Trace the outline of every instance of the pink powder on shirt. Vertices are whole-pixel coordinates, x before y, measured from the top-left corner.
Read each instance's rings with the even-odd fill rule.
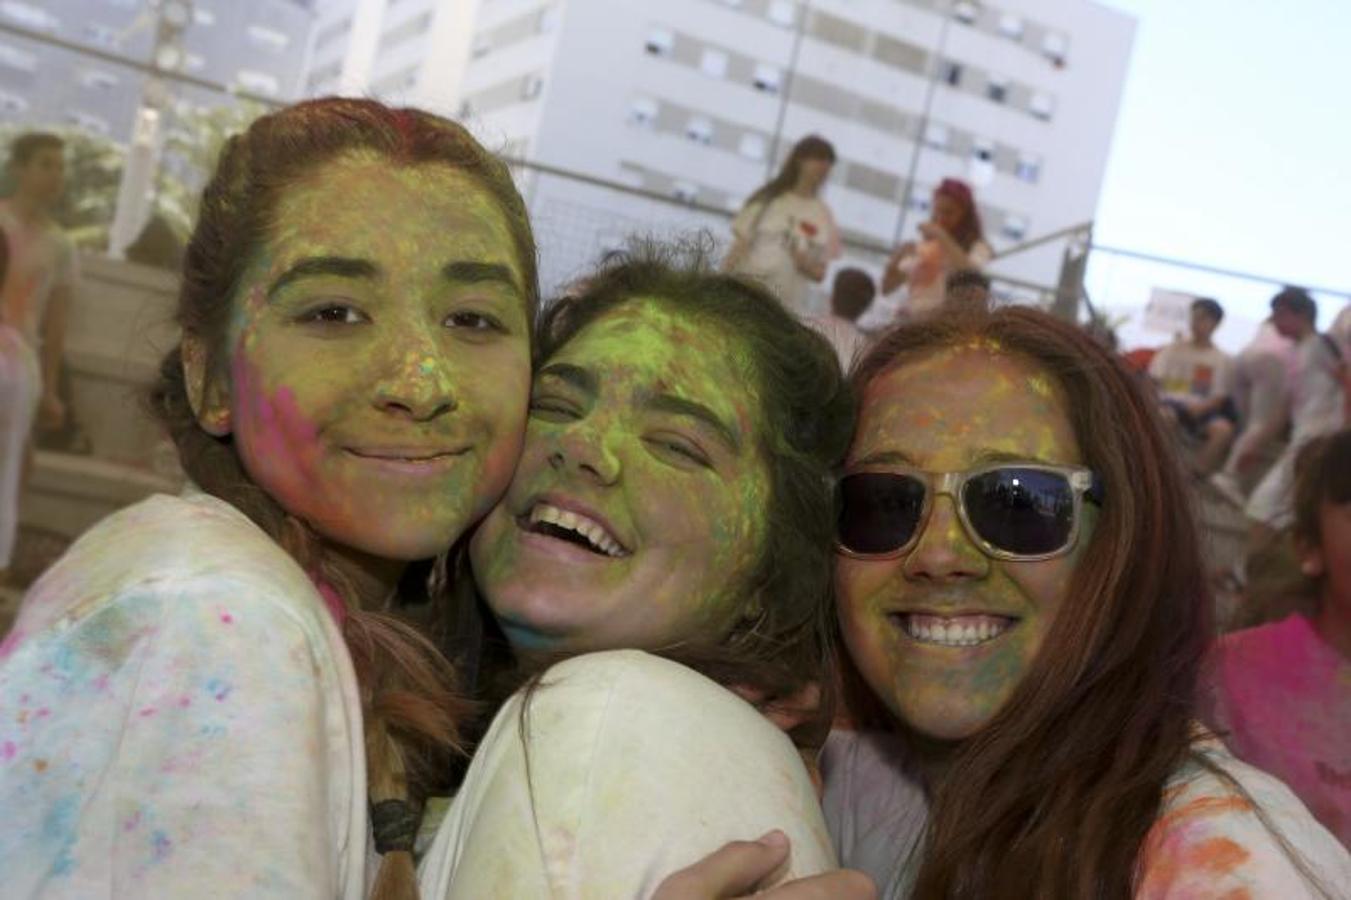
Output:
[[[1351,847],[1351,662],[1322,640],[1307,617],[1297,614],[1277,622],[1223,636],[1213,651],[1214,722],[1233,754],[1283,780],[1342,843]]]

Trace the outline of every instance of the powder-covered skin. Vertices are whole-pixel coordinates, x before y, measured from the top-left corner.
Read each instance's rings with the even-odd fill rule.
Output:
[[[511,478],[524,425],[529,373],[528,327],[521,276],[505,219],[488,192],[467,175],[440,165],[395,166],[367,155],[349,154],[326,164],[282,196],[268,250],[245,272],[231,329],[228,386],[217,379],[200,414],[207,428],[232,431],[246,468],[259,486],[341,549],[402,561],[431,557],[445,549],[498,498]]]
[[[759,445],[759,413],[743,348],[719,326],[694,320],[653,299],[637,299],[614,309],[586,327],[542,366],[536,377],[524,453],[507,495],[475,535],[471,548],[476,579],[513,644],[522,649],[576,650],[615,647],[656,648],[694,635],[713,640],[743,612],[733,603],[763,544],[769,478]],[[599,518],[624,552],[620,559],[598,554],[558,538],[527,532],[522,522],[540,500]],[[689,413],[688,403],[702,407],[722,428]]]
[[[1068,554],[1044,561],[1006,561],[989,558],[971,541],[960,523],[952,497],[938,497],[918,544],[900,558],[868,561],[838,557],[836,579],[845,643],[859,671],[886,705],[915,729],[938,739],[955,740],[971,736],[991,720],[1024,676],[1060,608],[1073,571],[1091,537],[1096,509],[1085,503],[1085,520],[1074,549]],[[1006,459],[1068,465],[1082,465],[1081,451],[1063,407],[1063,395],[1044,372],[1030,362],[985,343],[939,351],[877,377],[864,392],[860,422],[846,467],[885,470],[889,463],[934,472],[961,471],[988,461]],[[933,615],[982,614],[1017,618],[1017,622],[999,637],[974,647],[924,645],[909,637],[895,618],[902,611]]]

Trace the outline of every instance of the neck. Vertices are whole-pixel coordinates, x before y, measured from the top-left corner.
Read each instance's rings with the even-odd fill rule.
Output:
[[[909,729],[903,729],[904,738],[917,772],[927,794],[932,797],[947,776],[954,761],[959,743],[934,739],[917,733]]]
[[[800,196],[809,197],[815,196],[816,192],[815,187],[803,182],[799,182],[791,188],[791,192]]]
[[[342,577],[347,586],[351,587],[355,595],[347,599],[357,602],[362,611],[381,611],[385,609],[408,563],[404,561],[387,559],[349,548],[326,544],[324,550],[328,562]]]
[[[1314,619],[1314,627],[1322,639],[1336,650],[1344,659],[1351,660],[1351,605],[1334,596],[1334,590],[1328,579],[1325,580],[1320,599],[1320,607]]]
[[[1210,338],[1202,338],[1194,336],[1191,341],[1191,344],[1198,349],[1209,349],[1212,345]]]
[[[27,222],[44,221],[48,215],[48,205],[40,199],[19,191],[10,198],[11,207],[18,218]]]

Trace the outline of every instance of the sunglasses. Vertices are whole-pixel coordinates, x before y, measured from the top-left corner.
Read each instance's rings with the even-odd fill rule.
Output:
[[[973,542],[987,555],[997,559],[1027,561],[1049,559],[1066,553],[1075,546],[1081,525],[1084,498],[1101,507],[1104,491],[1100,476],[1083,467],[1017,463],[986,465],[960,472],[934,473],[905,469],[855,472],[843,475],[837,482],[837,547],[846,556],[865,559],[895,558],[908,552],[918,541],[938,495],[952,496],[962,525]]]

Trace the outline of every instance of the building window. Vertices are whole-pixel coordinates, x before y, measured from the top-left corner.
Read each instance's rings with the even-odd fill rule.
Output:
[[[1008,78],[1004,76],[991,74],[987,82],[986,91],[987,98],[996,103],[1004,103],[1007,99],[1009,84]]]
[[[677,180],[672,187],[672,196],[676,199],[684,203],[693,204],[698,201],[698,190],[697,186],[690,182],[682,180]]]
[[[659,56],[670,56],[674,46],[674,35],[670,30],[663,28],[651,28],[648,33],[645,43],[645,49],[648,54]]]
[[[1027,154],[1021,154],[1018,159],[1015,171],[1016,177],[1030,183],[1036,183],[1039,179],[1041,164],[1041,159],[1035,155]]]
[[[971,154],[973,159],[983,162],[992,162],[994,158],[994,146],[988,139],[982,138],[978,138],[973,141]]]
[[[714,48],[705,48],[700,58],[700,68],[704,73],[717,78],[725,77],[729,60],[727,52]]]
[[[932,192],[932,188],[923,187],[916,184],[912,190],[908,205],[911,211],[919,213],[927,213],[930,208],[930,196]]]
[[[740,139],[738,146],[738,151],[741,155],[753,160],[762,161],[765,157],[767,150],[766,141],[762,135],[755,133],[744,133]]]
[[[214,12],[203,7],[196,7],[193,11],[193,20],[195,24],[206,27],[213,26],[216,22],[216,17]]]
[[[1029,104],[1030,112],[1038,118],[1049,121],[1053,117],[1055,103],[1054,99],[1049,93],[1038,91],[1032,94]]]
[[[109,123],[101,117],[79,111],[72,111],[67,114],[66,118],[81,130],[98,135],[108,135],[111,129]]]
[[[979,12],[978,8],[975,3],[964,0],[960,0],[953,6],[953,15],[955,19],[966,24],[974,24],[978,18]]]
[[[1011,13],[1004,13],[999,17],[998,28],[1001,35],[1013,40],[1020,40],[1024,32],[1024,24],[1021,18]]]
[[[711,144],[714,134],[714,126],[711,120],[702,116],[692,116],[687,122],[685,129],[685,136],[692,141],[706,145]]]
[[[757,63],[754,70],[752,85],[758,90],[770,94],[778,94],[782,88],[782,71],[775,66],[765,63]]]
[[[36,6],[14,0],[6,0],[0,3],[0,14],[32,30],[53,31],[59,28],[60,20],[53,14]]]
[[[925,145],[937,149],[946,149],[950,138],[949,128],[940,122],[930,121],[926,126],[923,140]]]
[[[981,138],[976,138],[973,143],[968,168],[968,175],[973,184],[980,186],[988,185],[993,179],[995,174],[994,151],[993,143],[987,139]]]
[[[1000,229],[1001,233],[1005,238],[1016,241],[1021,240],[1026,236],[1028,229],[1028,222],[1024,217],[1015,215],[1009,215],[1005,217]]]
[[[771,0],[767,10],[767,16],[769,20],[779,25],[790,28],[796,26],[797,12],[797,5],[795,0]]]
[[[256,44],[274,52],[280,52],[285,50],[290,42],[289,36],[284,33],[268,27],[259,25],[250,25],[247,30],[248,37]]]
[[[532,100],[539,96],[542,91],[543,83],[542,77],[537,74],[530,74],[522,81],[521,96],[523,100]]]
[[[940,63],[940,77],[942,81],[951,86],[955,87],[960,85],[962,79],[963,69],[960,63],[949,61],[944,61]]]
[[[112,89],[118,85],[119,79],[110,73],[92,69],[84,72],[80,80],[82,85],[87,88],[103,90]]]
[[[249,92],[262,95],[274,95],[278,93],[280,85],[277,78],[269,73],[246,69],[236,72],[236,82],[238,86]]]
[[[1056,32],[1049,32],[1043,37],[1041,51],[1043,55],[1058,67],[1064,65],[1067,56],[1068,42],[1064,34]]]
[[[492,41],[491,36],[485,33],[481,33],[474,38],[471,48],[471,54],[473,58],[480,58],[488,54],[492,48]]]
[[[537,33],[544,34],[551,33],[556,30],[559,20],[559,11],[557,6],[549,5],[540,11],[537,23]]]
[[[641,97],[635,99],[630,103],[627,118],[629,124],[637,126],[650,128],[654,126],[658,116],[659,106],[656,100],[648,97]]]
[[[201,71],[205,66],[205,59],[203,55],[198,53],[188,52],[184,54],[183,64],[186,71]]]
[[[0,66],[24,72],[32,72],[36,70],[37,60],[35,54],[20,49],[11,45],[0,44]]]
[[[742,0],[721,0],[722,4],[726,6],[737,8],[742,7]]]
[[[27,100],[21,97],[7,93],[0,93],[0,113],[11,114],[18,114],[26,112],[29,108],[29,104]]]

